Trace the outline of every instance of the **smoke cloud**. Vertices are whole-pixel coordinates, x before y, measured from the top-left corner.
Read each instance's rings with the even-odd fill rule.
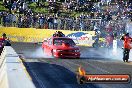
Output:
[[[27,59],[30,58],[28,59],[35,58],[54,58],[50,56],[49,56],[45,53],[41,47],[37,47],[37,48],[31,51],[32,50],[28,51],[27,50],[23,52],[23,53],[26,59],[27,57]]]
[[[122,61],[123,55],[123,49],[119,48],[115,50],[111,49],[101,48],[97,49],[91,48],[86,48],[82,50],[81,53],[81,57],[84,58],[91,58],[92,59],[93,58],[98,60],[98,58],[102,58],[112,60],[118,60]],[[131,55],[129,57],[129,61],[132,61],[132,50],[131,50],[129,55]]]

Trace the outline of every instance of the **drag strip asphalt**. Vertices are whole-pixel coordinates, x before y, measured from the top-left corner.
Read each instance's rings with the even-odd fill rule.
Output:
[[[30,43],[12,43],[12,46],[16,51],[19,55],[22,55],[24,62],[24,64],[32,79],[34,83],[37,88],[132,88],[132,82],[125,84],[120,83],[118,84],[102,84],[96,83],[98,84],[93,83],[89,83],[81,85],[77,83],[76,76],[76,75],[78,72],[78,67],[81,66],[86,70],[87,74],[129,74],[131,77],[132,80],[132,66],[131,62],[129,63],[125,63],[120,60],[116,59],[108,58],[103,54],[107,52],[104,50],[96,49],[85,47],[81,47],[82,57],[81,59],[56,59],[48,56],[42,52],[41,45],[34,44]]]

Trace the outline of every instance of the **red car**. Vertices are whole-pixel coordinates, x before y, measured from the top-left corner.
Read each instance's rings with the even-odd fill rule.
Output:
[[[80,58],[80,50],[78,46],[77,47],[75,43],[71,38],[65,37],[53,37],[47,40],[44,40],[43,44],[42,42],[42,47],[45,53],[46,53],[51,56],[58,58]]]

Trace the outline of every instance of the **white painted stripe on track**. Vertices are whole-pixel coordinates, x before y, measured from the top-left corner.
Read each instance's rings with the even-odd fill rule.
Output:
[[[112,73],[108,71],[101,68],[97,67],[93,65],[87,61],[88,62],[84,62],[84,63],[88,63],[91,67],[96,68],[101,71],[104,72],[111,74],[112,74]],[[104,88],[111,88],[111,85],[110,87],[111,84],[107,85],[108,84],[104,84],[102,85],[106,87]],[[123,88],[125,87],[126,88],[125,85],[119,85],[118,84],[118,88]],[[80,66],[80,64],[76,64],[76,62],[75,65]],[[69,62],[71,63],[75,64],[73,62]],[[113,88],[117,88],[117,86],[115,87]],[[130,86],[132,83],[131,81]],[[114,84],[112,84],[112,85],[116,85]],[[100,86],[102,86],[101,84]]]
[[[70,62],[70,63],[75,65],[79,67],[81,65],[79,64],[75,64],[77,63]],[[111,87],[105,84],[103,84],[104,87],[107,88],[111,88]],[[96,84],[94,84],[100,86],[100,87],[103,85]],[[86,86],[89,88],[89,85]],[[69,63],[69,62],[68,61],[68,63]]]
[[[110,72],[101,68],[97,67],[88,62],[88,61],[87,62],[83,62],[83,63],[89,64],[91,67],[95,68],[103,72],[106,72],[106,73],[113,74]],[[69,62],[68,60],[62,60],[65,61],[63,63],[65,62],[65,64],[67,64],[67,67],[70,67],[70,64],[72,64],[72,65],[76,65],[77,67],[82,66],[81,64],[74,63],[73,61],[70,60]],[[58,63],[59,65],[64,66],[63,64],[60,63]],[[47,63],[47,61],[44,60],[40,60]],[[81,61],[82,62],[82,61]],[[69,63],[69,64],[68,64]]]
[[[83,63],[90,65],[91,67],[96,68],[98,70],[102,71],[102,72],[106,72],[106,73],[112,74],[112,73],[99,67],[97,67],[94,65],[88,62],[88,61],[85,61]],[[68,63],[71,63],[74,64],[79,67],[79,66],[82,66],[81,64],[77,64],[78,63],[68,62]],[[81,61],[82,62],[82,61]]]
[[[117,86],[118,86],[118,88],[126,88],[125,85],[115,85],[115,84],[95,84],[98,85],[99,87],[103,87],[103,88],[111,88],[111,85],[113,86],[114,85],[116,86],[112,88],[117,88]],[[96,68],[98,70],[102,71],[102,72],[108,73],[108,74],[113,74],[110,72],[99,67],[94,66],[93,64],[89,63],[88,61],[86,61],[82,63],[88,64],[87,65],[90,65],[91,67]],[[67,64],[66,67],[71,67],[70,64],[76,65],[77,67],[82,66],[80,64],[74,63],[73,60],[72,61],[71,60],[62,60],[65,61],[63,63],[65,62],[65,64]],[[57,63],[58,65],[64,66],[64,64],[62,64],[62,61],[60,63]],[[43,60],[39,60],[47,63],[47,61]],[[56,62],[51,62],[51,64]],[[87,86],[89,88],[89,86]],[[69,65],[67,66],[67,65]],[[82,62],[82,61],[81,61]],[[131,85],[131,84],[130,84]]]

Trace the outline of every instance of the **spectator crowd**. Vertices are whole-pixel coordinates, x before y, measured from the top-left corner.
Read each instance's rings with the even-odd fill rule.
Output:
[[[58,11],[53,14],[48,13],[48,14],[41,13],[37,13],[33,12],[31,8],[28,8],[28,4],[26,1],[22,0],[4,0],[3,2],[5,7],[10,9],[9,10],[8,12],[4,11],[1,11],[0,14],[0,25],[6,27],[12,27],[27,28],[34,27],[32,28],[48,29],[52,29],[73,30],[92,31],[92,30],[96,31],[97,34],[101,34],[101,36],[102,36],[106,35],[104,33],[112,35],[116,36],[121,34],[125,31],[125,27],[127,22],[132,19],[132,5],[131,1],[115,0],[112,3],[112,0],[100,0],[100,2],[90,2],[87,0],[65,0],[65,1],[61,3],[61,7]],[[82,14],[74,16],[64,15],[60,15],[60,11],[62,10],[68,12],[72,12],[74,11]],[[57,0],[49,0],[49,3],[54,3],[50,5],[52,5],[57,2],[55,1]],[[30,2],[34,2],[38,3],[38,0],[33,0]],[[52,9],[53,6],[49,6],[49,9]],[[19,14],[14,13],[15,11],[19,13]]]

